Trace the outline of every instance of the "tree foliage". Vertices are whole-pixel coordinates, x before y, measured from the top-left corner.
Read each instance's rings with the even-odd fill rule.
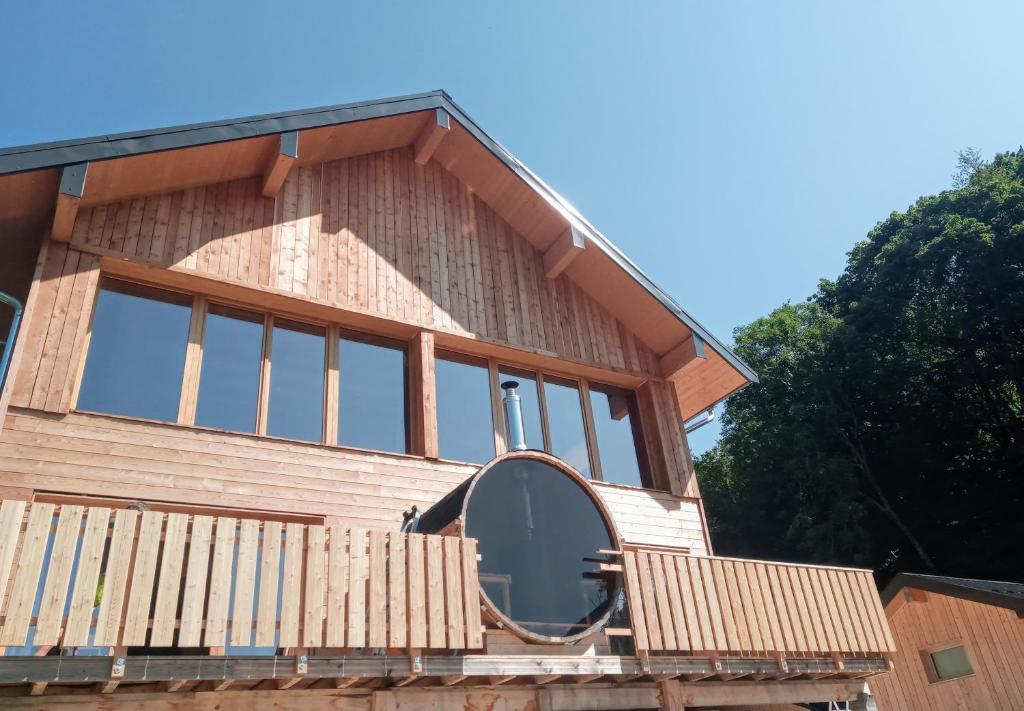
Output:
[[[697,463],[718,552],[871,566],[887,572],[934,569],[945,574],[1019,580],[1024,574],[1022,507],[1024,483],[1024,150],[981,162],[976,153],[961,157],[961,167],[969,165],[959,188],[920,199],[904,213],[893,213],[850,252],[846,269],[836,281],[824,281],[807,303],[785,305],[735,332],[736,351],[759,373],[761,382],[734,395],[727,403],[722,440]]]

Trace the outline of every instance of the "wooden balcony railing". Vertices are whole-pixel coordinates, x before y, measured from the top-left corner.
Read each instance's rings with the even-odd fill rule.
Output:
[[[711,557],[700,557],[640,549],[623,552],[628,601],[637,652],[680,652],[778,656],[829,655],[884,655],[896,651],[870,571]]]
[[[461,649],[477,649],[483,647],[475,540],[450,537],[174,513],[4,501],[0,505],[0,647],[34,646],[95,647],[211,647]]]

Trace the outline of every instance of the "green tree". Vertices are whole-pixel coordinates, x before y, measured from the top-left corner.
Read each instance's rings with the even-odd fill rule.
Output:
[[[1024,152],[1018,150],[984,164],[975,154],[960,188],[921,199],[904,213],[893,213],[851,251],[845,272],[834,282],[824,281],[808,303],[784,306],[734,333],[738,352],[759,372],[762,381],[728,400],[721,443],[697,461],[714,534],[720,551],[827,562],[863,563],[889,570],[933,568],[949,574],[1019,579],[1024,569],[1022,507],[1024,450]]]

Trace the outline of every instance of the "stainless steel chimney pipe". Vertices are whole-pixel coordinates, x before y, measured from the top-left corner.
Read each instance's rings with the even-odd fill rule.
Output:
[[[522,451],[527,449],[521,402],[517,389],[519,385],[518,381],[510,380],[500,384],[505,393],[503,400],[505,408],[507,431],[510,451]]]

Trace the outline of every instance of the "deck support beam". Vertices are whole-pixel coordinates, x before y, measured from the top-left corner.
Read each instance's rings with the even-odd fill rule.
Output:
[[[291,168],[298,156],[298,131],[289,131],[279,134],[278,149],[271,161],[264,175],[262,194],[266,197],[276,197],[280,190]]]
[[[83,162],[62,167],[50,237],[55,241],[66,242],[70,240],[74,227],[80,202],[84,193],[87,171],[89,166],[88,162]]]
[[[421,166],[427,164],[437,148],[450,132],[450,116],[444,108],[437,108],[433,116],[429,118],[416,140],[414,146],[414,161]]]
[[[548,279],[554,279],[563,272],[576,257],[584,251],[586,244],[584,235],[574,227],[570,225],[546,251],[543,258],[545,274]]]
[[[707,358],[704,340],[697,334],[692,331],[690,336],[660,357],[660,365],[663,377],[667,379],[674,379],[694,364],[701,362]]]

